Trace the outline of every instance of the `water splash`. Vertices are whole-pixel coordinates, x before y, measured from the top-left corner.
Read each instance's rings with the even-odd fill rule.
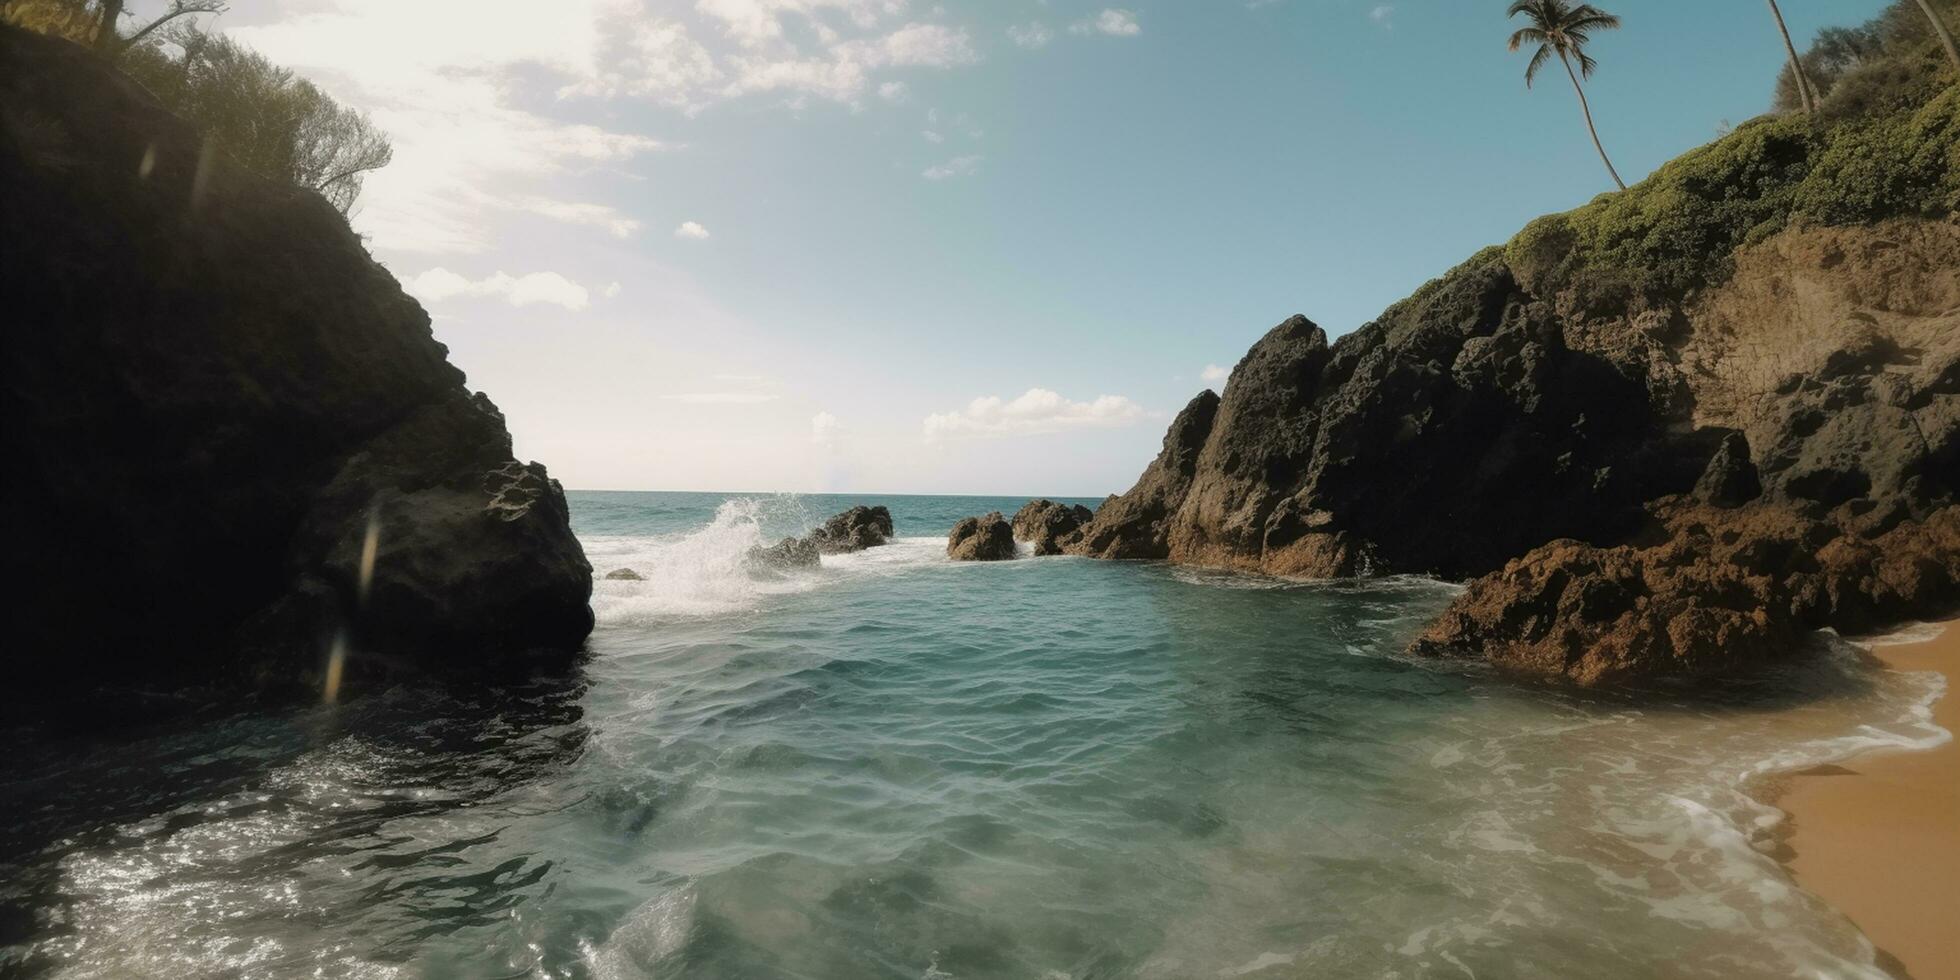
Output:
[[[588,555],[600,577],[592,600],[595,614],[601,623],[640,622],[670,617],[701,617],[752,609],[765,596],[806,591],[816,585],[820,573],[806,571],[785,573],[754,567],[749,558],[750,551],[769,543],[765,528],[793,523],[802,509],[794,497],[775,498],[733,498],[721,504],[709,524],[684,533],[647,537],[635,536],[595,537],[584,541]],[[603,575],[627,568],[639,577],[635,580],[604,579]]]

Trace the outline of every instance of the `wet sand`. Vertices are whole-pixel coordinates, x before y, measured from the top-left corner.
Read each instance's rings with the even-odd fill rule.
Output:
[[[1919,980],[1960,979],[1960,743],[1952,741],[1927,751],[1876,751],[1789,777],[1775,803],[1790,814],[1785,860],[1800,885],[1845,912],[1882,952],[1882,961],[1894,974]],[[1960,699],[1954,685],[1960,678],[1960,630],[1954,621],[1936,639],[1906,644],[1870,646],[1870,653],[1895,670],[1938,671],[1948,678],[1948,691],[1935,705],[1935,721],[1947,730],[1960,733]]]

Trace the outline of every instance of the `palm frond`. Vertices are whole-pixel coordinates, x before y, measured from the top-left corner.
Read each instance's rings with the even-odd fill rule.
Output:
[[[1506,14],[1507,18],[1515,17],[1519,14],[1531,11],[1537,4],[1538,0],[1516,0],[1509,7]]]
[[[1528,64],[1525,76],[1527,88],[1531,87],[1539,70],[1551,57],[1553,50],[1550,45],[1541,45],[1535,53]]]
[[[1621,27],[1620,17],[1595,11],[1585,16],[1572,18],[1566,22],[1565,28],[1568,32],[1576,30],[1613,30]]]
[[[1516,51],[1528,44],[1547,44],[1550,40],[1544,32],[1534,27],[1527,27],[1517,31],[1510,37],[1508,45],[1510,51]]]
[[[1596,61],[1582,50],[1575,50],[1575,54],[1579,63],[1581,77],[1589,79],[1597,67]]]

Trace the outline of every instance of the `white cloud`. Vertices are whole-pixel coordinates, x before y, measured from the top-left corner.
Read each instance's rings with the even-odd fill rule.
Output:
[[[1130,9],[1110,8],[1102,11],[1094,18],[1076,23],[1070,27],[1071,33],[1080,34],[1098,33],[1110,36],[1126,37],[1135,36],[1141,33],[1141,28],[1136,19],[1136,15]]]
[[[695,240],[704,240],[711,237],[711,233],[702,225],[694,221],[685,221],[674,230],[673,234],[675,238]]]
[[[618,238],[627,238],[639,229],[640,223],[636,220],[624,217],[615,209],[609,206],[597,204],[557,201],[546,198],[532,198],[509,203],[511,207],[564,222],[601,228]]]
[[[341,0],[334,4],[310,4],[281,22],[234,28],[226,32],[280,64],[295,67],[344,103],[368,112],[393,143],[394,160],[367,179],[355,225],[381,248],[425,252],[473,253],[490,249],[495,215],[515,211],[629,234],[635,224],[604,207],[566,199],[551,186],[557,177],[623,161],[663,146],[653,138],[553,119],[519,106],[513,84],[518,66],[537,66],[575,77],[591,75],[600,36],[597,21],[613,0],[564,0],[544,5],[506,0]]]
[[[484,279],[472,280],[441,267],[434,267],[408,281],[403,288],[423,302],[433,304],[457,297],[498,297],[517,307],[546,302],[574,311],[585,310],[589,304],[589,293],[584,287],[555,272],[540,272],[514,277],[500,271]]]
[[[1214,364],[1207,364],[1199,374],[1200,379],[1209,384],[1221,383],[1229,378],[1231,370]]]
[[[606,286],[602,292],[603,296],[608,299],[616,298],[621,293],[622,289],[621,283],[617,281],[613,281]]]
[[[1072,401],[1051,390],[1034,388],[1009,402],[994,396],[976,398],[962,411],[929,415],[922,424],[928,442],[953,437],[988,437],[1048,433],[1075,428],[1118,427],[1131,424],[1147,414],[1142,407],[1127,397],[1104,395],[1088,402]]]
[[[672,394],[659,396],[664,400],[694,404],[757,404],[777,400],[780,396],[776,394],[750,391],[717,391],[707,392]]]
[[[936,24],[910,23],[883,34],[826,42],[815,53],[784,43],[754,46],[728,59],[731,78],[719,91],[719,97],[730,98],[756,93],[782,92],[797,96],[811,96],[856,105],[868,89],[873,72],[890,68],[949,68],[978,62],[979,58],[966,31]]]
[[[975,155],[968,155],[955,158],[944,163],[928,167],[921,173],[924,178],[935,181],[971,175],[977,172],[982,157]]]
[[[1380,4],[1372,8],[1369,15],[1374,22],[1386,29],[1393,29],[1393,17],[1395,13],[1395,7],[1391,4]]]
[[[1015,45],[1027,49],[1038,49],[1049,43],[1053,37],[1052,31],[1043,22],[1035,21],[1024,25],[1011,25],[1006,31],[1008,37]]]
[[[929,143],[936,144],[940,144],[945,141],[945,137],[941,133],[929,129],[922,131],[922,137]]]
[[[355,224],[381,250],[469,254],[495,248],[501,215],[519,214],[593,227],[623,238],[638,230],[640,222],[563,185],[566,180],[613,168],[668,146],[652,136],[566,120],[552,110],[550,98],[633,99],[696,113],[720,102],[762,92],[859,105],[869,94],[893,103],[910,98],[906,82],[879,75],[905,68],[947,69],[980,60],[965,28],[936,22],[947,15],[936,7],[910,20],[907,0],[673,0],[649,6],[635,0],[342,0],[265,4],[276,21],[232,28],[226,32],[280,64],[294,67],[345,104],[369,113],[394,144],[394,161],[367,179]]]
[[[811,438],[813,443],[827,448],[833,445],[840,426],[839,420],[830,412],[820,411],[811,418]]]

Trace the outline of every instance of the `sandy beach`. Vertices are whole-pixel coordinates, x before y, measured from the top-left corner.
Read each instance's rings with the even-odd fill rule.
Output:
[[[1950,742],[1929,751],[1878,751],[1790,777],[1776,803],[1790,814],[1786,861],[1799,884],[1844,911],[1883,953],[1884,964],[1895,974],[1917,980],[1960,978],[1960,928],[1956,928],[1955,910],[1960,908],[1960,743]],[[1870,653],[1894,670],[1942,672],[1948,679],[1948,692],[1935,705],[1935,720],[1950,731],[1960,732],[1960,698],[1953,697],[1953,684],[1960,667],[1960,631],[1950,621],[1936,638],[1920,642],[1869,646]]]

